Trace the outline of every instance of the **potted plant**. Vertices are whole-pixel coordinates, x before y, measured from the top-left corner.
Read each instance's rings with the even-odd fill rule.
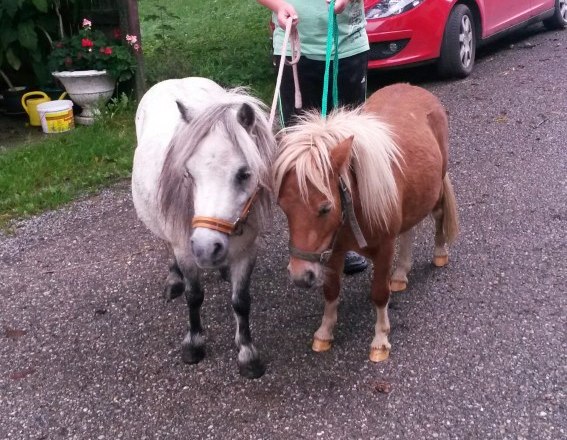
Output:
[[[108,38],[104,33],[92,29],[92,22],[85,18],[78,33],[54,43],[54,48],[49,57],[49,67],[52,71],[52,75],[60,80],[72,100],[83,109],[82,113],[76,117],[77,123],[92,124],[99,108],[107,102],[113,94],[116,83],[130,79],[135,71],[135,59],[132,51],[140,50],[136,35],[127,35],[123,42],[119,31],[114,32],[113,38]]]

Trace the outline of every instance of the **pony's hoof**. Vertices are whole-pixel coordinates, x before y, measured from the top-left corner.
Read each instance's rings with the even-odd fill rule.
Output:
[[[191,345],[182,345],[182,351],[181,349],[182,358],[183,362],[189,364],[196,364],[200,362],[205,356],[205,347],[202,345],[197,346]]]
[[[399,280],[391,280],[390,283],[390,290],[393,292],[398,292],[406,290],[407,286],[407,282]]]
[[[324,352],[330,350],[332,345],[332,341],[330,340],[322,340],[315,338],[313,340],[312,346],[312,350],[316,352]]]
[[[387,360],[389,357],[389,350],[385,348],[377,348],[371,347],[371,349],[369,357],[370,361],[377,363],[380,362]]]
[[[240,375],[246,378],[251,379],[255,379],[259,378],[264,375],[266,368],[264,364],[260,359],[256,358],[249,361],[245,363],[239,364],[239,371]]]
[[[446,265],[447,265],[449,260],[448,255],[442,255],[440,256],[434,256],[433,263],[436,267],[442,267]]]
[[[170,284],[166,284],[163,294],[164,297],[168,302],[180,296],[184,293],[185,288],[185,284],[182,280],[178,282],[175,282]]]

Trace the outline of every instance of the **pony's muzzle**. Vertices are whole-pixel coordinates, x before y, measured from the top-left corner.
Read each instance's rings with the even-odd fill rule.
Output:
[[[190,242],[192,251],[198,266],[202,268],[216,268],[224,264],[228,253],[228,235],[215,231],[203,228],[196,228],[193,232]]]
[[[287,268],[290,278],[295,285],[302,288],[309,288],[318,287],[322,284],[321,279],[321,271],[318,265],[313,264],[309,263],[303,264],[293,264],[291,260]]]

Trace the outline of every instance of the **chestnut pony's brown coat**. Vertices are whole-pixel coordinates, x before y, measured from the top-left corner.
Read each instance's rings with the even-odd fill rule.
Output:
[[[387,87],[373,94],[361,109],[335,111],[325,120],[317,113],[307,114],[294,126],[283,131],[279,154],[274,167],[275,188],[279,203],[287,217],[290,231],[290,245],[293,251],[288,268],[295,283],[305,287],[324,285],[325,310],[321,326],[314,335],[313,350],[322,351],[330,348],[336,321],[339,290],[345,252],[354,249],[374,262],[374,274],[371,296],[377,311],[375,335],[371,345],[370,360],[377,361],[387,358],[391,346],[388,342],[389,324],[387,310],[390,290],[404,290],[411,261],[412,228],[431,213],[436,223],[434,264],[441,267],[449,261],[446,246],[454,240],[458,231],[456,202],[447,171],[448,149],[448,124],[445,110],[437,98],[422,88],[401,84]],[[355,215],[368,246],[359,248],[349,221],[343,221],[345,213],[339,190],[339,176],[352,195]],[[321,264],[303,256],[310,253],[319,253],[332,248],[332,254],[325,270]],[[392,274],[395,239],[400,236],[399,265]]]

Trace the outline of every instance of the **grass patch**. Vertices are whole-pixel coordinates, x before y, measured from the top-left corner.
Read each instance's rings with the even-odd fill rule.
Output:
[[[140,14],[148,78],[152,83],[172,77],[201,76],[209,78],[225,86],[248,86],[261,98],[267,101],[273,92],[274,75],[271,60],[271,44],[268,25],[270,15],[267,9],[254,1],[216,0],[175,0],[165,3],[154,0],[140,0]]]
[[[95,191],[104,186],[130,175],[135,139],[133,124],[133,115],[124,113],[118,117],[98,123],[90,127],[82,127],[65,134],[50,136],[48,140],[18,148],[10,149],[0,155],[0,227],[5,228],[11,219],[38,213],[47,209],[53,209],[72,200],[78,196]]]

